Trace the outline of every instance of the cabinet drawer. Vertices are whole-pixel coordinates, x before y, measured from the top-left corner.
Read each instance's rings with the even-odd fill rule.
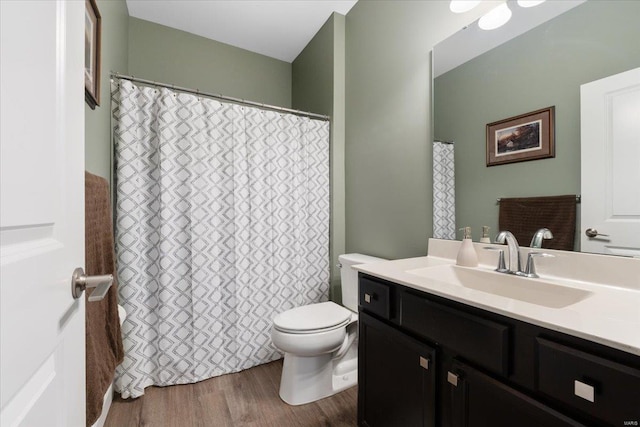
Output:
[[[401,299],[401,325],[434,342],[441,344],[467,360],[472,361],[489,370],[504,375],[508,375],[509,335],[509,327],[505,325],[457,310],[409,293],[403,293]]]
[[[640,370],[541,338],[537,338],[538,359],[537,364],[537,386],[540,391],[571,406],[611,425],[627,425],[623,422],[640,422]]]
[[[361,276],[359,279],[359,306],[371,313],[376,314],[386,319],[390,319],[390,289],[388,285],[378,282],[369,279]]]

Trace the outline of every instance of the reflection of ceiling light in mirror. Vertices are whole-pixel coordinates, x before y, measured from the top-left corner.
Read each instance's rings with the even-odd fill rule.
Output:
[[[502,3],[501,5],[493,9],[485,15],[480,18],[478,22],[479,27],[484,30],[492,30],[497,28],[503,25],[508,22],[512,15],[511,11],[508,7],[506,3]]]
[[[536,6],[544,2],[546,0],[517,0],[517,3],[520,7],[527,8]]]
[[[450,5],[450,10],[455,13],[463,13],[471,10],[477,6],[482,0],[451,0]]]

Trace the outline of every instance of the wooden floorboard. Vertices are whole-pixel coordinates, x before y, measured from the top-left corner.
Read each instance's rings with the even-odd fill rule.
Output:
[[[237,373],[220,376],[193,384],[164,387],[148,387],[141,398],[122,400],[116,393],[104,427],[164,426],[169,427],[234,427],[238,426],[247,427],[347,427],[356,425],[357,397],[357,386],[335,395],[306,405],[292,406],[286,404],[279,397],[278,393],[282,364],[280,360]]]

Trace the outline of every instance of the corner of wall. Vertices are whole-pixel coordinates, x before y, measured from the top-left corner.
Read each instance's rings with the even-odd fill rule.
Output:
[[[111,159],[113,150],[111,136],[110,79],[110,73],[114,71],[122,73],[128,73],[128,59],[127,48],[129,36],[128,25],[129,14],[125,0],[98,0],[97,5],[101,15],[102,23],[101,48],[101,80],[100,85],[101,105],[92,110],[85,104],[85,169],[110,181],[111,177]]]
[[[334,12],[333,53],[333,103],[332,126],[332,190],[333,238],[331,243],[332,263],[332,279],[333,299],[341,303],[341,280],[340,271],[337,267],[339,255],[346,253],[346,230],[345,226],[346,216],[345,168],[346,110],[345,106],[346,98],[346,39],[346,16]]]
[[[315,36],[292,63],[292,104],[293,108],[331,115],[330,179],[331,191],[330,248],[330,266],[331,299],[341,303],[340,272],[337,266],[339,255],[345,253],[345,169],[344,154],[345,132],[345,16],[334,13],[325,23]]]

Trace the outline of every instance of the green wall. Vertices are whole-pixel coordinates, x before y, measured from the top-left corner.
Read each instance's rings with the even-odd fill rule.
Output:
[[[490,225],[493,233],[497,232],[498,207],[495,198],[505,197],[580,194],[580,85],[595,80],[640,66],[640,1],[590,1],[435,79],[435,138],[455,141],[456,193],[457,225],[472,227],[477,241],[482,225]],[[555,105],[556,158],[489,167],[485,166],[485,124],[546,107]]]
[[[331,214],[330,237],[331,277],[331,298],[335,301],[341,302],[340,271],[337,267],[339,255],[345,253],[345,163],[344,156],[345,134],[345,114],[344,110],[345,94],[345,16],[334,13],[327,21],[292,64],[292,108],[328,115],[331,117],[331,147],[330,152],[331,174]]]
[[[91,172],[109,179],[111,174],[110,95],[109,75],[111,71],[245,99],[286,107],[291,107],[291,64],[160,25],[129,17],[125,0],[97,0],[102,20],[101,105],[94,110],[85,106],[85,168]]]
[[[432,235],[431,76],[430,52],[433,46],[476,18],[490,6],[485,2],[467,14],[454,14],[449,11],[449,1],[376,1],[360,0],[347,15],[346,30],[346,246],[347,252],[358,252],[388,258],[419,256],[426,254],[427,238]]]
[[[333,85],[334,75],[333,71],[334,55],[334,15],[332,15],[308,44],[292,63],[292,108],[314,112],[320,114],[330,115],[333,110]]]
[[[129,74],[137,77],[176,85],[277,106],[291,107],[291,64],[269,57],[147,21],[134,18],[129,19]]]
[[[332,105],[332,256],[347,252],[358,252],[390,258],[423,255],[426,250],[427,237],[431,235],[431,75],[430,52],[434,45],[481,15],[488,7],[483,5],[463,15],[453,15],[448,8],[448,2],[380,1],[360,0],[345,18],[333,15],[333,42],[327,25],[292,65],[183,32],[134,18],[127,18],[125,1],[99,1],[106,32],[111,31],[103,43],[120,46],[112,51],[120,60],[103,60],[103,78],[112,70],[144,78],[272,104],[322,112]],[[109,107],[104,105],[94,112],[87,111],[87,169],[108,177],[110,168]],[[316,80],[318,73],[325,77],[331,74],[325,62],[331,62],[333,88],[323,80]],[[327,60],[326,46],[333,44],[333,59]],[[108,77],[103,83],[102,94],[108,93]],[[338,275],[334,267],[333,272],[334,285]]]
[[[128,73],[128,58],[127,54],[128,34],[128,24],[129,18],[127,6],[124,0],[98,0],[97,5],[102,18],[101,77],[100,87],[101,99],[101,105],[92,110],[85,103],[85,169],[110,180],[111,172],[110,106],[110,71],[117,71],[123,73]]]

